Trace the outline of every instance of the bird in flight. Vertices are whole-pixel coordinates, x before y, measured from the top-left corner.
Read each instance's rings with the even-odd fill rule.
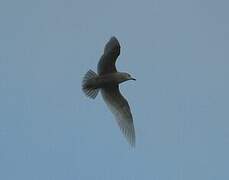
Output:
[[[120,53],[120,45],[116,37],[112,37],[105,46],[103,55],[101,57],[97,66],[98,75],[90,69],[85,75],[82,82],[82,89],[85,94],[90,98],[95,99],[95,98],[100,90],[102,95],[105,102],[110,110],[113,114],[122,132],[131,146],[135,147],[135,131],[133,121],[133,119],[129,105],[127,101],[120,92],[119,88],[119,84],[126,81],[131,80],[136,80],[130,74],[123,72],[118,72],[116,68],[115,63]]]

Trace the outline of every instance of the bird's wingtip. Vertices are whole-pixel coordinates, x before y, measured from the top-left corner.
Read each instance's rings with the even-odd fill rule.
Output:
[[[111,36],[110,40],[108,41],[118,42],[118,38],[115,36]]]

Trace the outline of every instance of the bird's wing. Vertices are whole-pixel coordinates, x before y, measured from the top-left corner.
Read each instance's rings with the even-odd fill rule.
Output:
[[[101,75],[110,73],[117,72],[115,65],[116,60],[120,53],[120,45],[118,41],[115,37],[112,37],[105,46],[104,50],[104,54],[101,57],[97,67],[98,70],[98,74]]]
[[[103,97],[104,100],[111,111],[114,115],[116,119],[121,130],[127,139],[131,146],[135,146],[135,132],[132,115],[131,112],[129,105],[127,101],[122,95],[119,90],[119,89],[118,85],[115,85],[115,86],[103,88],[101,89],[101,93]]]

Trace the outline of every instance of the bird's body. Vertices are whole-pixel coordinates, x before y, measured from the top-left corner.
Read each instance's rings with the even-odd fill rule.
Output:
[[[100,88],[104,88],[115,85],[115,84],[117,85],[125,81],[126,81],[126,73],[118,72],[114,72],[116,73],[105,74],[107,75],[96,76],[88,80],[88,83],[87,81],[86,86],[94,89]]]
[[[123,72],[117,72],[115,65],[116,60],[120,52],[120,46],[118,40],[113,36],[106,45],[104,51],[104,53],[100,59],[98,66],[98,75],[90,69],[84,77],[82,84],[82,88],[87,96],[94,99],[97,95],[100,89],[103,98],[109,108],[114,115],[117,121],[119,126],[129,142],[133,147],[135,144],[135,133],[131,111],[128,103],[124,97],[121,94],[119,90],[119,84],[128,80],[136,80],[127,73]]]

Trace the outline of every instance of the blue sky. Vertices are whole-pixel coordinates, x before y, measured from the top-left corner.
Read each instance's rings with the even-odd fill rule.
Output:
[[[229,94],[229,85],[228,81],[229,73],[229,20],[228,1],[199,0],[187,1],[176,0],[132,1],[112,1],[100,0],[96,1],[82,0],[41,0],[37,1],[21,0],[1,0],[0,5],[0,121],[0,179],[7,180],[64,180],[87,180],[91,179],[100,180],[146,180],[150,179],[159,180],[202,180],[229,179],[228,167],[229,163]],[[118,70],[128,72],[138,80],[134,82],[127,82],[121,85],[121,90],[130,103],[133,114],[137,137],[136,148],[132,150],[123,137],[112,115],[99,95],[95,100],[91,100],[84,96],[81,90],[81,79],[89,68],[95,70],[105,44],[113,34],[119,39],[122,49],[117,64]]]

